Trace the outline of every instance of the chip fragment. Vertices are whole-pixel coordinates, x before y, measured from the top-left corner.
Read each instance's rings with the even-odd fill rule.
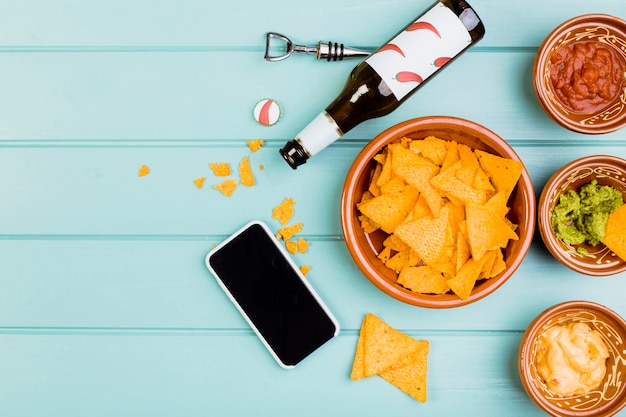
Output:
[[[250,164],[248,156],[245,156],[241,161],[238,168],[240,177],[241,184],[245,186],[254,186],[255,180]]]
[[[141,177],[148,175],[150,173],[150,169],[147,165],[143,164],[139,169],[139,171],[138,176]]]
[[[206,179],[206,177],[201,177],[197,179],[196,179],[193,181],[197,188],[199,189],[203,188],[204,183]]]
[[[232,179],[228,179],[214,186],[214,188],[218,190],[227,196],[231,196],[233,193],[238,184],[238,181]]]
[[[251,140],[247,142],[247,145],[251,151],[251,152],[255,153],[256,152],[264,145],[264,141],[261,139],[254,139],[256,140]]]
[[[293,206],[297,203],[291,198],[287,197],[277,206],[273,208],[272,213],[272,218],[276,219],[282,225],[286,225],[293,216],[295,211]]]
[[[231,174],[231,171],[229,163],[225,162],[210,162],[209,165],[215,176],[227,176]]]

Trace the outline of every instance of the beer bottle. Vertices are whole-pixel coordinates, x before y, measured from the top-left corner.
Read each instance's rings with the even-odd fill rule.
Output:
[[[388,42],[376,50],[353,69],[342,91],[332,103],[279,151],[290,167],[295,169],[310,157],[316,154],[363,121],[388,114],[394,110],[419,88],[426,80],[483,37],[485,32],[484,25],[472,7],[465,0],[439,0],[435,5],[409,24]]]

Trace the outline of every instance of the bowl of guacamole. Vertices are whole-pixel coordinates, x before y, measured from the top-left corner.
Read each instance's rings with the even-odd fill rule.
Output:
[[[618,157],[606,155],[592,155],[569,162],[554,173],[544,187],[540,196],[538,211],[538,224],[541,237],[546,247],[553,256],[564,265],[577,272],[594,276],[612,275],[626,270],[626,262],[609,249],[603,242],[609,216],[626,202],[626,160]]]

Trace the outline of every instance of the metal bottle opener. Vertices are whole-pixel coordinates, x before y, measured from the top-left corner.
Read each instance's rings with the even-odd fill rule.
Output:
[[[319,42],[316,47],[309,47],[294,44],[289,38],[281,34],[273,32],[266,33],[266,46],[264,59],[271,62],[283,60],[287,58],[294,52],[307,54],[313,52],[318,60],[323,59],[330,61],[340,61],[346,58],[355,58],[368,56],[370,52],[353,48],[347,47],[341,44],[330,42]],[[285,52],[281,55],[270,55],[271,40],[275,38],[284,43],[284,48]]]

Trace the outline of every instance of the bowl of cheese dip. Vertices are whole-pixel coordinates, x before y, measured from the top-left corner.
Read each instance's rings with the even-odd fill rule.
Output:
[[[553,416],[613,416],[626,405],[626,387],[622,380],[626,370],[626,321],[616,312],[602,305],[586,301],[571,301],[556,305],[539,314],[530,324],[524,334],[520,345],[518,357],[518,367],[521,381],[530,398],[546,413]]]

